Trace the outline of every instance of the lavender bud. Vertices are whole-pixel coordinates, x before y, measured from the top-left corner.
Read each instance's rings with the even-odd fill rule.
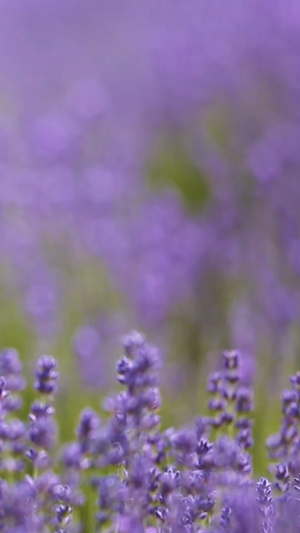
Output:
[[[93,410],[89,408],[85,408],[81,415],[80,420],[77,431],[77,435],[80,441],[84,441],[91,437],[92,433],[99,428],[100,424],[100,420],[97,414]]]
[[[241,387],[237,390],[236,399],[236,411],[239,413],[244,413],[251,412],[253,408],[253,400],[251,391],[245,387]]]
[[[46,418],[38,418],[33,422],[31,424],[29,432],[29,436],[31,441],[37,446],[43,449],[48,450],[54,447],[56,436],[56,425],[50,418]]]
[[[19,391],[23,389],[25,385],[25,381],[22,375],[22,365],[19,360],[19,356],[17,351],[12,348],[4,350],[0,353],[0,375],[5,376],[7,384],[8,389],[11,391]]]
[[[231,508],[227,505],[225,505],[222,509],[220,517],[220,521],[219,524],[222,530],[229,530],[231,520],[232,512]]]
[[[36,380],[35,385],[35,389],[39,391],[40,393],[49,395],[56,392],[57,386],[58,373],[56,369],[57,367],[57,363],[54,357],[45,355],[38,360],[37,365],[37,369],[35,374]]]
[[[300,372],[298,372],[294,375],[290,376],[290,383],[291,383],[294,390],[296,391],[300,391]]]
[[[2,401],[9,395],[9,391],[7,390],[6,389],[6,380],[4,376],[1,376],[0,379],[0,401]]]
[[[221,372],[218,372],[211,374],[208,379],[207,388],[207,392],[211,393],[212,394],[218,394],[216,393],[222,392],[223,388],[222,384],[223,376]]]
[[[127,335],[123,337],[123,345],[127,354],[132,357],[134,354],[136,349],[141,348],[145,343],[145,337],[140,333],[136,331],[133,331]]]
[[[222,355],[223,356],[223,360],[224,368],[228,370],[234,370],[238,369],[240,353],[236,350],[231,350],[233,351],[224,351]]]

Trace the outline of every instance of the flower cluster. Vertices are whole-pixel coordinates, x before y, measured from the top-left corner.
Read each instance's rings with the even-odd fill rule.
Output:
[[[266,533],[297,532],[300,525],[300,507],[298,495],[300,488],[298,455],[299,443],[298,427],[299,375],[291,376],[292,390],[282,393],[283,419],[280,433],[267,442],[272,461],[270,468],[273,481],[263,477],[256,482],[253,474],[250,450],[253,444],[252,431],[253,393],[240,382],[240,353],[235,350],[222,353],[222,369],[209,377],[207,387],[210,396],[207,415],[197,417],[187,427],[162,429],[159,411],[161,404],[159,385],[160,357],[156,348],[148,344],[142,334],[134,331],[123,338],[124,353],[115,368],[122,391],[104,401],[104,410],[111,414],[102,418],[92,408],[85,408],[81,413],[74,441],[60,446],[58,441],[54,405],[58,379],[57,362],[53,357],[44,355],[37,362],[34,385],[39,397],[31,405],[28,422],[16,417],[20,406],[16,401],[24,384],[22,369],[17,352],[7,349],[0,354],[1,379],[0,384],[1,419],[0,424],[0,530],[7,533],[71,533],[104,531],[114,533],[223,533]]]

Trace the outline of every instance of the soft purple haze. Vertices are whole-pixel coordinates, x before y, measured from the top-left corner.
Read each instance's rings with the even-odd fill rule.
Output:
[[[215,341],[202,350],[214,350],[224,340],[221,325],[227,341],[253,352],[269,337],[272,353],[291,346],[294,354],[296,343],[289,336],[299,319],[300,218],[299,143],[300,122],[299,7],[297,2],[245,0],[188,2],[174,1],[121,2],[116,0],[79,2],[3,2],[0,11],[1,58],[0,67],[0,194],[1,254],[5,283],[16,284],[41,337],[56,336],[63,323],[70,268],[90,260],[105,270],[104,284],[109,282],[120,296],[129,322],[136,318],[144,327],[164,329],[175,314],[197,323],[200,330],[215,329]],[[190,211],[179,189],[171,183],[160,190],[150,186],[146,171],[148,162],[155,157],[155,145],[165,138],[179,138],[181,147],[207,184],[210,195],[200,210]],[[182,190],[190,178],[182,169]],[[82,283],[77,271],[77,286]],[[163,184],[170,178],[161,176]]]

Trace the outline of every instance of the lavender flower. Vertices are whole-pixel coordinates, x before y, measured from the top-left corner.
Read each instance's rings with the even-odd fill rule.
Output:
[[[117,379],[124,389],[115,396],[108,397],[103,405],[111,415],[100,417],[97,411],[87,407],[81,412],[74,442],[60,446],[56,438],[56,411],[54,405],[58,373],[56,359],[43,356],[38,361],[35,375],[37,391],[42,400],[35,400],[31,406],[28,425],[22,421],[20,411],[3,410],[0,422],[0,529],[5,533],[50,533],[77,533],[82,530],[135,531],[174,533],[184,531],[188,533],[253,533],[259,531],[263,533],[297,533],[300,524],[299,479],[292,474],[298,463],[299,440],[297,430],[298,412],[294,405],[298,406],[297,374],[291,378],[292,390],[282,393],[282,424],[280,433],[268,441],[272,462],[269,469],[274,472],[274,483],[266,478],[255,479],[252,469],[251,455],[244,450],[250,448],[252,392],[240,383],[239,368],[241,355],[234,351],[223,353],[223,369],[209,378],[208,389],[215,403],[224,400],[216,415],[227,413],[234,415],[230,422],[222,420],[216,427],[214,418],[199,416],[186,427],[161,430],[158,412],[161,405],[158,374],[160,367],[160,353],[139,333],[131,332],[123,341],[124,354],[117,364]],[[1,378],[2,402],[7,397],[6,380]]]
[[[56,381],[58,377],[58,373],[56,369],[57,364],[55,360],[52,356],[42,356],[39,360],[37,365],[36,378],[35,386],[36,390],[43,394],[52,394],[56,392]]]
[[[272,502],[272,491],[270,482],[265,478],[261,478],[257,484],[256,490],[258,495],[257,500],[260,506],[259,510],[262,517],[261,525],[261,529],[262,533],[272,533],[273,529],[272,524],[272,515],[274,514],[274,510]]]

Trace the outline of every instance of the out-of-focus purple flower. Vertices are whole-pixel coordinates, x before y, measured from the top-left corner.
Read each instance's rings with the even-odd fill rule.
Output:
[[[121,333],[122,320],[121,322],[116,315],[109,316],[102,315],[91,325],[82,325],[75,333],[73,340],[73,349],[76,355],[81,378],[85,386],[100,389],[105,389],[112,380],[113,374],[113,366],[111,355],[118,343]]]
[[[232,1],[229,7],[207,1],[184,7],[178,0],[166,6],[155,1],[151,7],[134,2],[126,10],[92,2],[85,15],[77,1],[65,27],[59,23],[71,8],[71,3],[63,6],[47,2],[42,13],[37,3],[34,10],[25,13],[20,5],[2,9],[2,38],[13,44],[1,64],[4,95],[10,102],[1,127],[1,256],[10,259],[10,279],[16,277],[30,315],[43,335],[56,334],[66,282],[64,266],[56,267],[63,239],[74,262],[78,252],[92,255],[97,263],[105,264],[119,290],[126,296],[130,313],[136,314],[143,323],[157,326],[164,324],[180,303],[201,300],[206,311],[216,310],[221,302],[205,295],[207,284],[214,286],[221,279],[226,292],[233,276],[236,281],[233,300],[245,298],[249,309],[254,347],[261,322],[278,323],[285,333],[298,318],[299,295],[293,290],[299,268],[299,225],[297,218],[299,200],[297,135],[299,128],[298,95],[299,89],[297,5],[288,12],[282,0],[277,5]],[[189,188],[189,171],[183,167],[179,185],[165,176],[169,189],[153,194],[146,183],[144,169],[158,138],[164,131],[180,136],[186,153],[199,175],[195,183],[203,181],[210,194],[197,214],[191,215],[173,189],[185,191]],[[200,315],[189,306],[180,308],[187,317],[207,325],[209,312]],[[266,284],[266,271],[274,281]],[[234,326],[228,325],[229,335],[234,334]]]

